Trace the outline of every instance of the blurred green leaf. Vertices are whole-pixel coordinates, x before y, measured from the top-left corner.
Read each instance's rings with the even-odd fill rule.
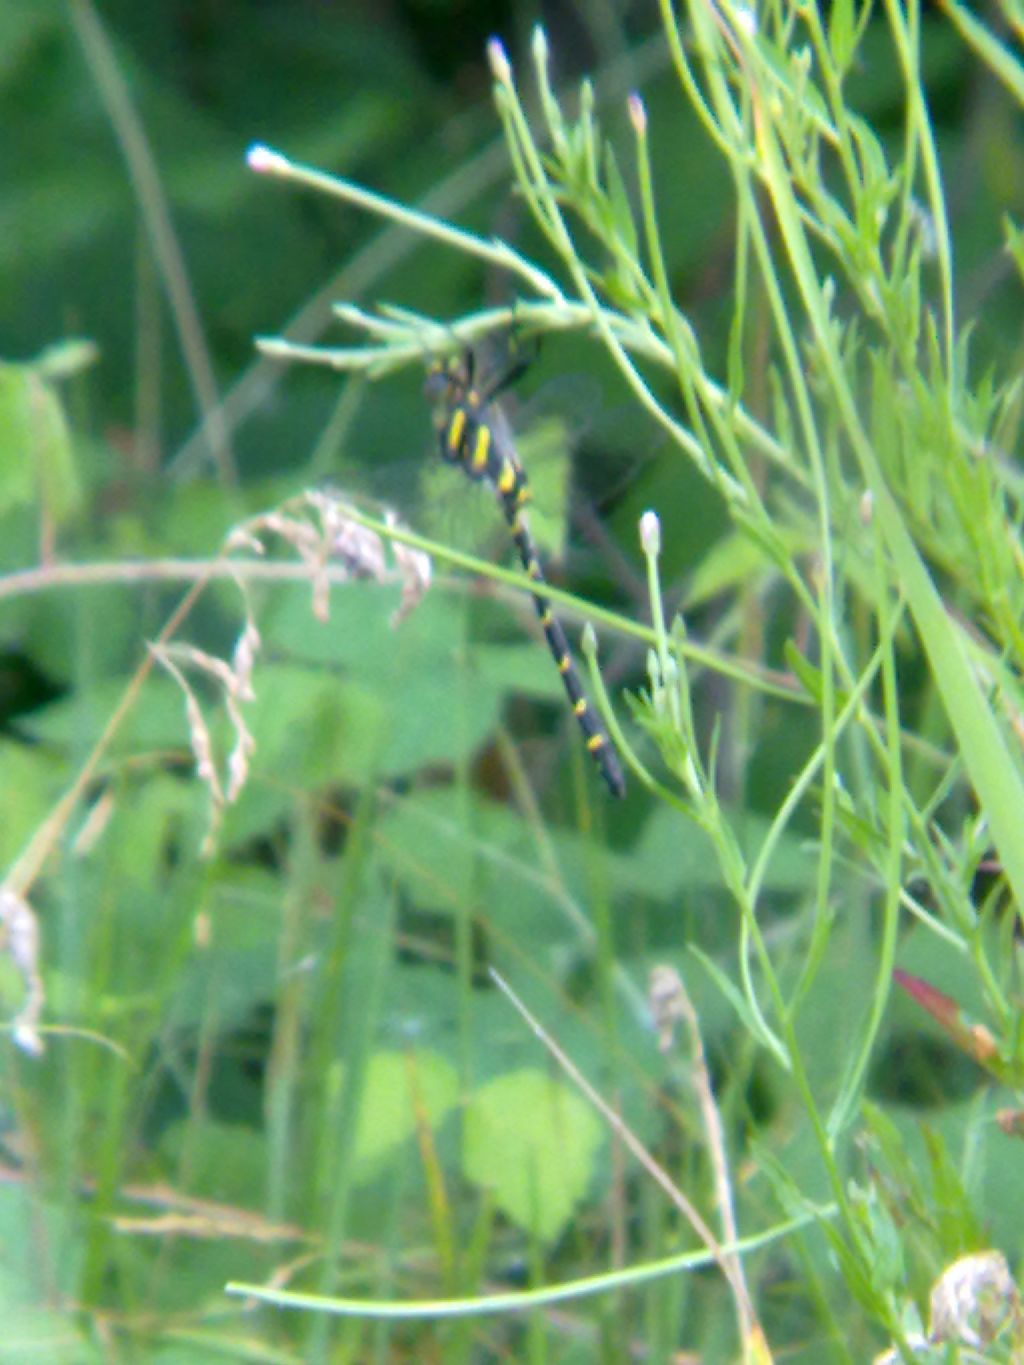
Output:
[[[62,782],[66,780],[66,774],[54,757],[22,744],[0,738],[0,790],[6,793],[3,819],[0,823],[0,865],[8,866],[28,842],[31,835],[43,821],[59,794]]]
[[[97,364],[100,358],[98,346],[92,341],[80,338],[68,338],[47,346],[34,361],[34,366],[42,378],[52,383],[68,379]]]
[[[0,364],[0,516],[15,506],[39,500],[46,516],[58,527],[79,504],[80,493],[69,432],[59,394],[33,366]]]
[[[377,1051],[370,1059],[360,1101],[354,1158],[357,1165],[357,1181],[364,1182],[374,1178],[393,1155],[395,1148],[411,1139],[421,1124],[435,1130],[458,1102],[459,1090],[457,1074],[449,1061],[427,1048],[406,1052]]]
[[[466,1177],[491,1192],[500,1211],[526,1231],[545,1242],[556,1239],[585,1194],[593,1176],[596,1155],[603,1138],[603,1127],[593,1111],[578,1095],[543,1072],[526,1068],[507,1074],[482,1087],[471,1096],[465,1114],[463,1161]]]

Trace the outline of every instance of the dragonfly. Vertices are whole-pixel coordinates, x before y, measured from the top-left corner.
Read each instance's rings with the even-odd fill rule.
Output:
[[[486,485],[496,497],[524,571],[535,586],[531,594],[543,633],[586,746],[612,796],[624,797],[627,785],[623,767],[608,732],[590,704],[564,630],[545,592],[546,580],[525,509],[532,492],[510,428],[496,400],[500,392],[518,379],[528,362],[520,357],[485,385],[477,384],[475,352],[468,350],[461,355],[437,360],[428,369],[425,391],[435,410],[434,422],[441,459],[458,467],[470,480]]]

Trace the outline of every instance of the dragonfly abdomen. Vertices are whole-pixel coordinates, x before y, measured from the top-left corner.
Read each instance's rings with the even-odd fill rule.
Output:
[[[607,731],[589,703],[564,630],[543,590],[546,578],[523,510],[530,497],[528,478],[517,457],[512,438],[501,414],[489,401],[497,386],[484,395],[473,386],[471,357],[460,367],[453,363],[434,368],[427,377],[427,394],[439,403],[437,424],[440,452],[446,462],[458,464],[469,478],[491,485],[506,520],[523,569],[537,588],[531,593],[542,630],[585,743],[612,795],[625,796],[625,773]]]

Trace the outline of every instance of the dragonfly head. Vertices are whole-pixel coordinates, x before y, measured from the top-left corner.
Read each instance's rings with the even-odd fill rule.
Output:
[[[453,406],[463,401],[468,392],[472,389],[474,365],[472,352],[467,351],[460,355],[435,358],[428,366],[424,388],[428,400],[437,405]]]

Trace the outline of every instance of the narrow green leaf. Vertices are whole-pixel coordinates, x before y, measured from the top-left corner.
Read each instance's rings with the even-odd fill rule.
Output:
[[[611,225],[626,252],[631,256],[636,257],[638,246],[637,231],[628,194],[611,145],[607,144],[605,150],[605,176],[607,187],[607,200],[611,215]]]
[[[828,37],[832,56],[839,73],[845,72],[848,67],[855,48],[854,27],[853,0],[834,0],[828,11]]]

